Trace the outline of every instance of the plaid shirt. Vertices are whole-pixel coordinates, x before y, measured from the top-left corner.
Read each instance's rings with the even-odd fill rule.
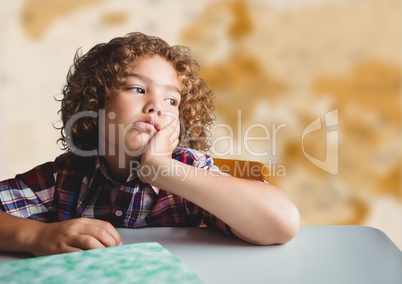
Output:
[[[213,226],[230,235],[229,227],[220,220],[205,210],[181,197],[141,182],[134,171],[125,184],[114,182],[111,178],[100,156],[81,157],[68,152],[56,158],[55,162],[49,162],[34,168],[26,173],[18,175],[13,179],[0,182],[0,210],[15,216],[37,220],[43,222],[53,222],[66,220],[79,217],[95,218],[107,221],[118,227],[173,226]],[[207,170],[220,171],[214,165],[211,157],[200,152],[183,148],[176,148],[171,157],[186,164]]]

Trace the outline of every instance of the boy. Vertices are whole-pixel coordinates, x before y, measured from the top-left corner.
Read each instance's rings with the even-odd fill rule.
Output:
[[[264,245],[285,243],[295,236],[299,228],[299,214],[296,208],[280,190],[266,183],[239,179],[224,175],[214,166],[212,158],[199,151],[208,150],[207,131],[213,119],[212,93],[199,76],[199,67],[186,48],[181,46],[170,46],[161,39],[138,33],[131,33],[124,37],[116,38],[106,44],[98,44],[83,56],[76,56],[68,74],[60,111],[62,117],[61,138],[66,153],[58,157],[55,161],[41,165],[26,173],[0,183],[0,250],[29,252],[35,255],[44,255],[121,245],[121,239],[115,227],[174,226],[193,226],[208,225],[252,243]]]

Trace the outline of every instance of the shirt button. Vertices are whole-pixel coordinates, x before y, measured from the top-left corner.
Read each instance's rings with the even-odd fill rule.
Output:
[[[121,210],[117,210],[115,213],[115,215],[119,217],[123,215],[123,212]]]

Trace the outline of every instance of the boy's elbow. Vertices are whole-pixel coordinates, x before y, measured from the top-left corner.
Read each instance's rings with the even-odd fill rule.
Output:
[[[241,239],[247,242],[262,246],[273,245],[281,245],[287,243],[295,237],[300,228],[300,215],[298,209],[292,203],[288,203],[285,207],[280,210],[273,212],[268,205],[262,212],[261,219],[259,219],[259,224],[255,230],[243,232],[231,228],[232,232]]]
[[[294,206],[290,206],[282,216],[278,216],[276,222],[272,223],[271,222],[271,226],[267,226],[267,232],[266,239],[258,243],[261,245],[281,245],[286,243],[293,239],[297,234],[300,228],[300,215],[298,209]]]
[[[280,225],[278,225],[278,229],[277,244],[284,244],[288,242],[294,238],[297,234],[300,228],[300,215],[298,210],[294,205],[289,211],[285,218],[282,221]]]

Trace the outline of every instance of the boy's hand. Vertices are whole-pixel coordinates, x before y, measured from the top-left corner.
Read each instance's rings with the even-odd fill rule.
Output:
[[[78,218],[61,222],[53,223],[40,223],[33,235],[30,252],[37,256],[55,254],[107,247],[112,246],[116,246],[121,244],[121,238],[117,231],[110,223],[101,220],[84,218]]]
[[[167,158],[171,159],[171,155],[173,150],[175,149],[179,142],[180,127],[180,123],[178,119],[175,115],[168,113],[164,113],[158,112],[158,116],[168,116],[171,120],[168,124],[155,133],[150,141],[143,154],[141,160],[141,164],[149,164],[152,160],[162,158]]]
[[[141,171],[141,167],[157,167],[163,164],[163,161],[170,160],[171,158],[172,152],[177,146],[179,142],[180,128],[180,124],[179,119],[175,116],[168,113],[159,113],[158,111],[158,116],[171,116],[172,118],[171,122],[154,134],[143,154],[142,157],[139,170],[139,175],[140,179],[144,182],[150,183],[153,175],[149,174],[141,176],[142,174],[151,172],[148,170]]]

